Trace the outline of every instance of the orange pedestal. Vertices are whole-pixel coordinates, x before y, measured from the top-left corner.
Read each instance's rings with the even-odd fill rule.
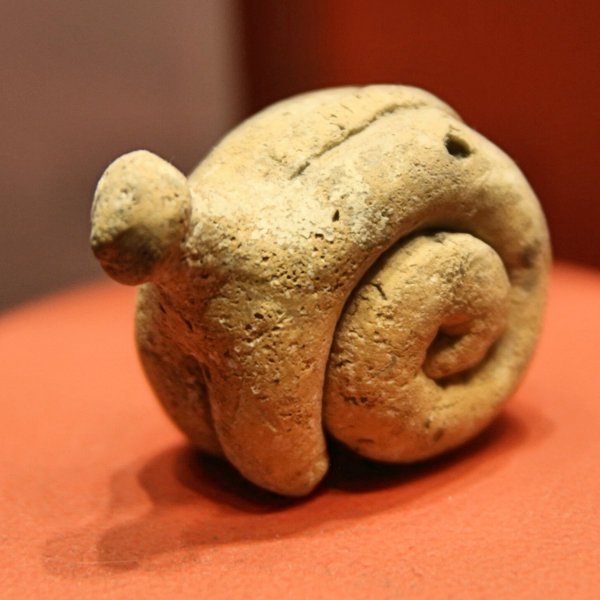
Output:
[[[107,283],[69,292],[14,311],[0,319],[1,434],[0,439],[0,588],[4,598],[291,598],[508,597],[597,598],[600,592],[600,274],[562,265],[554,270],[545,328],[536,357],[522,386],[494,425],[470,445],[444,458],[421,466],[397,467],[367,464],[336,450],[336,465],[317,493],[300,503],[277,498],[242,481],[229,466],[195,455],[162,413],[140,372],[132,338],[133,291]]]

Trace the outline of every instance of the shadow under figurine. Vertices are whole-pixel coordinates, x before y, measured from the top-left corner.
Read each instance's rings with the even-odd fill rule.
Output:
[[[538,201],[518,167],[503,152],[465,124],[451,108],[427,92],[412,87],[379,85],[362,88],[337,88],[310,93],[275,104],[240,125],[221,142],[187,179],[173,166],[145,150],[128,153],[111,164],[98,183],[92,211],[92,249],[108,274],[121,283],[140,286],[136,314],[137,343],[145,371],[164,408],[183,432],[204,452],[225,456],[249,481],[283,495],[300,496],[311,492],[329,469],[324,430],[364,457],[387,462],[413,462],[437,455],[470,440],[492,420],[523,374],[538,336],[550,262],[549,234]]]

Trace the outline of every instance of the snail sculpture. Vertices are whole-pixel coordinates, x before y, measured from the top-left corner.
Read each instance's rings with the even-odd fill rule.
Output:
[[[410,87],[383,85],[318,91],[282,101],[254,116],[230,133],[188,177],[149,151],[135,151],[112,162],[99,181],[92,210],[92,247],[103,268],[118,282],[140,286],[136,314],[136,336],[143,367],[161,403],[180,429],[204,452],[226,457],[248,480],[277,493],[298,497],[310,493],[329,469],[325,431],[364,457],[389,462],[413,462],[440,454],[470,439],[488,424],[518,383],[532,352],[539,330],[550,259],[549,236],[538,201],[518,167],[499,149],[465,124],[451,108],[425,91]]]

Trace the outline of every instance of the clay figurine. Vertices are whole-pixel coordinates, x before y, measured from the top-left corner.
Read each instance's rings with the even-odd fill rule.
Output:
[[[377,85],[323,90],[295,97],[267,108],[232,131],[187,178],[172,165],[146,150],[125,154],[109,166],[98,183],[92,211],[91,247],[107,273],[121,283],[140,286],[136,312],[136,336],[143,367],[162,405],[179,427],[201,451],[226,457],[249,481],[283,495],[300,496],[310,493],[328,470],[327,434],[363,456],[379,461],[404,463],[430,458],[466,442],[490,423],[521,378],[536,342],[544,301],[550,256],[548,231],[538,201],[521,172],[506,154],[466,125],[450,107],[423,90],[404,86]]]

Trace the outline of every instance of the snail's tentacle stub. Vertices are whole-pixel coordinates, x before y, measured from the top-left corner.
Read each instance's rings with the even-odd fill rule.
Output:
[[[159,157],[147,151],[136,151],[125,155],[114,161],[106,170],[97,186],[92,211],[92,223],[91,244],[95,255],[109,275],[122,283],[135,285],[153,279],[161,268],[168,267],[184,238],[189,221],[190,203],[190,194],[185,176],[174,167]]]
[[[519,380],[534,347],[541,318],[550,253],[546,225],[537,200],[520,171],[504,153],[470,128],[445,104],[422,90],[397,85],[323,90],[278,103],[242,124],[222,141],[186,181],[174,168],[155,157],[111,166],[99,185],[93,216],[93,246],[109,274],[126,283],[146,281],[138,306],[137,335],[144,366],[162,403],[182,430],[204,451],[225,455],[251,482],[288,496],[310,493],[326,472],[328,463],[323,428],[366,457],[390,461],[412,461],[435,455],[472,437],[491,420]],[[134,202],[114,203],[115,193],[128,171],[137,173],[134,187],[152,212],[139,213]],[[135,233],[123,244],[122,231]],[[154,166],[144,173],[141,164]]]

